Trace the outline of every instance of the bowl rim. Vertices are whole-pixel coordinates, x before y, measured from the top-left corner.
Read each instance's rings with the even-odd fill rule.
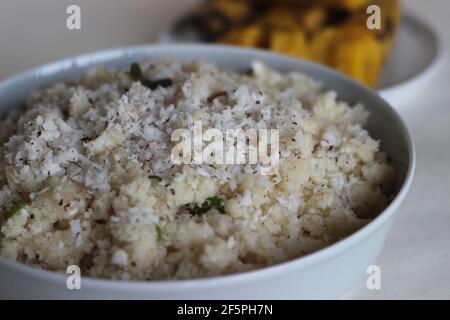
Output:
[[[319,262],[340,254],[346,249],[357,244],[369,236],[389,220],[404,199],[412,183],[416,162],[416,153],[412,137],[406,125],[396,110],[373,89],[348,77],[330,68],[313,62],[263,50],[226,45],[206,44],[147,44],[107,49],[56,60],[22,72],[0,81],[0,92],[19,85],[21,81],[36,75],[56,74],[68,67],[75,65],[83,67],[92,66],[100,63],[107,65],[111,60],[120,56],[124,57],[128,54],[138,52],[149,53],[149,59],[152,55],[157,55],[158,51],[168,55],[167,51],[178,50],[206,52],[210,53],[227,51],[234,55],[243,54],[255,54],[255,59],[263,60],[269,58],[294,63],[299,66],[296,70],[301,71],[303,65],[326,73],[331,74],[340,81],[347,82],[357,90],[362,91],[386,107],[388,112],[400,126],[401,131],[407,143],[406,147],[408,156],[407,170],[403,181],[395,196],[386,208],[371,221],[361,228],[346,237],[309,254],[283,262],[257,269],[229,274],[201,278],[172,280],[153,280],[149,281],[105,279],[82,276],[82,288],[93,287],[100,289],[143,290],[155,290],[166,291],[186,289],[192,289],[200,286],[205,287],[214,287],[262,279],[277,274],[283,273]],[[0,265],[19,273],[51,283],[65,283],[69,274],[34,267],[0,256]]]

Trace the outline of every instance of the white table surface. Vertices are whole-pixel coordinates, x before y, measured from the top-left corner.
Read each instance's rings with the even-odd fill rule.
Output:
[[[448,59],[437,76],[418,92],[412,92],[410,97],[399,108],[415,139],[418,159],[416,174],[411,191],[400,210],[398,218],[377,263],[381,269],[381,290],[370,291],[366,288],[364,279],[342,298],[353,299],[378,299],[441,298],[450,299],[450,68]],[[1,0],[0,5],[0,80],[17,72],[58,58],[105,48],[130,45],[155,41],[156,35],[198,0],[126,0]],[[450,28],[450,0],[403,0],[409,10],[427,18],[441,34],[446,49],[450,52],[449,32]],[[79,4],[82,12],[82,30],[70,31],[65,27],[66,7],[70,4]]]

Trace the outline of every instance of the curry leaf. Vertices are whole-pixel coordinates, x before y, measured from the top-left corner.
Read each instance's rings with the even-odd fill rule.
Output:
[[[194,215],[200,215],[205,213],[209,211],[214,208],[218,210],[219,212],[224,213],[224,204],[222,199],[214,196],[215,197],[210,197],[208,198],[199,206],[196,204],[194,208],[190,212]]]
[[[11,218],[16,215],[16,214],[20,212],[20,210],[24,208],[26,205],[26,203],[24,202],[19,202],[13,207],[7,211],[5,212],[5,216],[7,219]]]

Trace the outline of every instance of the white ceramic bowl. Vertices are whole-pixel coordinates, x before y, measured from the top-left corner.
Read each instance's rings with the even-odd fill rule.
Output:
[[[432,79],[442,66],[445,59],[446,55],[440,36],[425,17],[416,15],[409,12],[405,11],[401,20],[401,24],[397,34],[393,49],[388,60],[384,66],[377,87],[379,94],[401,113],[406,111],[408,104],[404,103],[413,99],[424,85]],[[167,44],[172,43],[201,42],[198,36],[195,32],[184,30],[181,32],[177,31],[177,25],[180,21],[173,22],[170,26],[159,35],[159,42]]]
[[[411,183],[415,164],[415,154],[410,135],[398,114],[372,90],[330,69],[316,64],[262,51],[223,46],[193,45],[159,45],[116,49],[74,57],[43,66],[8,79],[0,83],[0,112],[3,116],[8,109],[19,107],[32,89],[48,85],[57,81],[76,77],[89,67],[98,64],[113,66],[129,66],[132,62],[169,55],[181,60],[201,59],[238,70],[247,70],[252,59],[259,59],[279,71],[299,70],[321,81],[324,88],[336,90],[340,98],[349,102],[363,102],[371,113],[367,128],[372,136],[381,140],[382,149],[388,153],[397,169],[398,179],[398,191],[393,201],[380,215],[366,226],[348,237],[319,251],[297,259],[259,270],[231,275],[195,280],[140,282],[100,280],[87,278],[81,279],[81,290],[68,290],[66,286],[67,275],[33,268],[0,257],[0,298],[125,298],[148,299],[210,299],[229,298],[234,299],[285,298],[289,299],[306,298],[338,298],[366,274],[367,267],[373,263],[381,250],[398,208],[405,197]]]

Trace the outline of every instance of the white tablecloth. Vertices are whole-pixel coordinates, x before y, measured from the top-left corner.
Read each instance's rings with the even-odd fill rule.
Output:
[[[411,92],[408,100],[399,107],[406,122],[414,136],[418,158],[416,175],[411,191],[400,210],[399,216],[377,263],[381,268],[381,290],[371,291],[366,288],[364,279],[343,297],[352,299],[381,298],[450,298],[450,65],[447,61],[436,78],[418,92]],[[158,33],[198,0],[97,0],[93,1],[85,0],[76,1],[82,7],[82,31],[70,31],[65,28],[66,7],[75,1],[57,0],[5,0],[0,3],[0,79],[22,70],[65,56],[107,48],[154,41]],[[446,49],[449,49],[450,0],[403,0],[408,9],[428,18],[441,33]]]

